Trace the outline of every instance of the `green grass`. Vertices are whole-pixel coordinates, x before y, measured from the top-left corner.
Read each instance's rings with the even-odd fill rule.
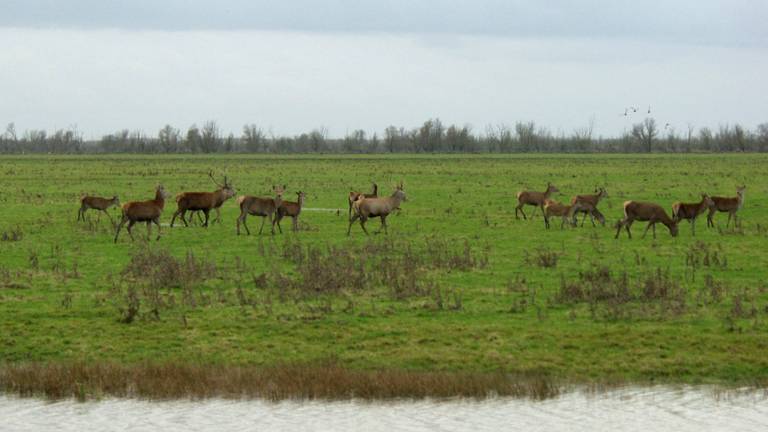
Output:
[[[131,364],[148,361],[220,365],[265,365],[332,361],[346,368],[430,371],[537,373],[572,381],[706,382],[730,384],[765,382],[768,378],[768,222],[765,218],[768,156],[760,155],[631,156],[334,156],[256,157],[238,156],[24,156],[0,158],[0,235],[20,228],[21,240],[0,242],[0,363],[97,361]],[[263,273],[295,278],[295,264],[280,255],[289,240],[324,251],[331,245],[357,254],[366,243],[381,244],[384,235],[365,237],[358,225],[347,238],[346,196],[351,188],[367,191],[374,180],[387,195],[403,179],[408,198],[400,214],[389,217],[390,237],[399,248],[411,243],[417,254],[428,255],[424,239],[437,237],[458,254],[466,241],[476,257],[488,256],[488,265],[465,270],[430,267],[419,269],[419,282],[438,287],[396,299],[385,286],[310,295],[293,289],[282,300],[273,282],[257,287],[252,278]],[[75,222],[80,194],[119,195],[122,202],[152,198],[155,185],[162,183],[173,195],[184,190],[212,190],[208,169],[227,173],[239,194],[268,195],[272,184],[287,184],[290,199],[298,189],[308,193],[306,207],[337,211],[305,211],[300,218],[304,231],[294,235],[286,222],[283,235],[235,236],[236,205],[232,199],[222,208],[223,225],[164,228],[160,242],[130,241],[124,231],[117,245],[109,221],[89,211],[90,224]],[[697,201],[701,192],[730,197],[741,183],[748,185],[741,229],[725,229],[726,214],[716,215],[717,229],[706,229],[706,217],[700,218],[694,239],[686,222],[675,239],[660,225],[657,240],[640,238],[645,223],[634,224],[634,238],[614,240],[612,225],[620,218],[622,201],[633,199],[658,202],[668,209],[675,200]],[[184,259],[188,252],[216,266],[215,277],[189,283],[197,305],[183,304],[181,287],[160,287],[160,294],[175,301],[150,314],[145,283],[122,273],[132,256],[148,249]],[[559,221],[546,231],[540,214],[530,221],[515,220],[516,191],[523,189],[543,190],[549,180],[560,189],[557,201],[604,186],[610,195],[600,206],[608,226],[559,230]],[[562,280],[580,284],[579,274],[603,266],[617,278],[625,272],[633,289],[660,270],[685,291],[675,299],[578,302],[558,300]],[[135,322],[120,323],[131,286],[137,288],[141,305]],[[718,264],[699,265],[693,276],[685,258],[691,253],[717,255]],[[533,262],[542,251],[559,255],[556,267],[540,267]],[[168,224],[176,204],[169,201],[161,221]],[[714,298],[706,277],[723,287]],[[255,235],[260,219],[251,217],[248,224]],[[238,286],[250,301],[238,302]],[[146,228],[137,225],[135,233],[142,238]]]

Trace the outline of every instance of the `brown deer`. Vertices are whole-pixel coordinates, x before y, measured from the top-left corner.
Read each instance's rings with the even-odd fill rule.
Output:
[[[745,192],[746,186],[744,185],[737,188],[737,197],[711,197],[713,204],[709,209],[707,220],[708,227],[714,227],[713,217],[716,212],[729,212],[729,217],[726,227],[728,227],[732,217],[734,220],[735,225],[738,224],[737,213],[740,210],[744,203]]]
[[[692,230],[692,235],[695,236],[695,224],[697,217],[713,206],[715,202],[706,194],[701,194],[702,198],[700,202],[696,203],[689,203],[675,202],[672,206],[672,217],[678,224],[681,220],[685,219],[689,220]]]
[[[544,218],[545,226],[548,230],[550,227],[549,217],[558,216],[562,218],[561,229],[563,229],[566,222],[573,226],[576,224],[570,220],[576,212],[581,209],[581,204],[577,202],[577,203],[569,205],[563,204],[547,198],[544,205]]]
[[[282,205],[282,196],[285,189],[285,185],[282,187],[273,185],[272,189],[275,194],[275,198],[267,198],[243,195],[237,198],[237,202],[240,208],[241,213],[237,220],[237,234],[240,235],[240,227],[241,223],[245,228],[248,235],[250,235],[250,231],[246,224],[246,219],[249,214],[262,217],[262,223],[259,232],[261,234],[266,220],[268,217],[271,224],[271,231],[274,236],[275,228],[274,230],[277,209]]]
[[[134,201],[126,203],[122,205],[122,217],[120,223],[118,224],[114,242],[117,243],[118,237],[121,229],[124,224],[128,222],[127,230],[132,240],[133,240],[131,228],[137,222],[146,222],[147,226],[147,235],[149,240],[151,232],[151,222],[157,226],[158,232],[157,240],[159,240],[161,235],[161,228],[159,223],[159,219],[162,213],[165,204],[165,200],[170,196],[161,184],[156,189],[155,199],[146,201]]]
[[[555,186],[548,182],[547,188],[545,192],[527,191],[521,191],[517,193],[518,204],[515,210],[516,219],[519,219],[518,212],[522,213],[524,217],[527,221],[527,217],[523,210],[524,205],[531,205],[540,207],[543,215],[544,209],[543,209],[545,200],[549,198],[551,194],[559,191]],[[531,215],[532,216],[535,212],[535,208]]]
[[[351,191],[348,196],[348,201],[349,207],[348,216],[351,220],[353,208],[353,204],[359,197],[368,198],[378,198],[378,185],[374,182],[372,185],[372,193],[369,194],[365,194],[361,192]]]
[[[120,204],[118,197],[114,195],[111,199],[93,196],[83,196],[80,201],[81,202],[81,206],[78,211],[78,221],[85,221],[85,213],[88,209],[92,209],[100,211],[106,214],[114,227],[114,221],[111,216],[106,210],[113,206],[119,206]]]
[[[653,203],[633,201],[626,201],[623,205],[625,217],[617,223],[617,230],[615,238],[618,238],[622,227],[625,227],[629,238],[632,238],[630,228],[634,221],[649,221],[648,225],[645,230],[642,237],[644,238],[650,228],[653,228],[653,232],[654,240],[656,237],[655,223],[659,222],[663,223],[669,230],[672,237],[676,237],[678,232],[677,222],[670,218],[660,205]]]
[[[202,211],[205,216],[204,227],[208,226],[210,210],[216,210],[217,216],[213,222],[220,219],[220,208],[223,203],[234,195],[234,189],[225,176],[223,185],[219,183],[214,179],[212,171],[208,173],[209,177],[219,188],[213,192],[185,192],[179,193],[176,197],[177,209],[172,218],[170,226],[173,227],[177,216],[181,215],[181,219],[185,226],[189,226],[185,217],[187,211]]]
[[[366,198],[361,196],[354,202],[352,207],[354,214],[349,223],[347,236],[351,234],[351,228],[354,222],[359,219],[361,227],[366,234],[369,234],[365,226],[368,219],[378,217],[381,219],[381,229],[388,233],[386,222],[387,216],[394,210],[399,209],[401,202],[407,201],[407,199],[402,180],[391,196],[382,198]]]
[[[580,225],[583,227],[585,221],[588,215],[589,216],[593,226],[596,226],[594,220],[597,219],[604,227],[605,223],[605,217],[598,211],[597,206],[601,200],[608,196],[607,192],[604,188],[600,187],[596,189],[594,194],[578,195],[572,198],[571,203],[573,205],[579,202],[580,206],[579,208],[574,214],[573,224],[577,224],[577,213],[584,213],[584,216]]]
[[[277,216],[276,223],[281,233],[280,221],[286,216],[292,217],[292,229],[295,233],[299,231],[298,224],[298,218],[301,212],[306,196],[304,192],[299,191],[297,194],[297,202],[283,201],[277,211]]]

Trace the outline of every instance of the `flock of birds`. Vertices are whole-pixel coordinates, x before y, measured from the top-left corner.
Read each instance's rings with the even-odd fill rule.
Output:
[[[629,117],[633,114],[638,112],[640,109],[639,107],[632,105],[628,106],[624,110],[623,114],[619,114],[619,116],[628,117]],[[663,128],[668,129],[673,126],[671,124],[667,122]],[[651,106],[649,105],[647,109],[647,114],[651,114]]]

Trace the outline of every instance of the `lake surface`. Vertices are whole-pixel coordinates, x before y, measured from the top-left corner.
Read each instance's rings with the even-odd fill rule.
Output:
[[[56,402],[0,396],[0,431],[154,431],[221,431],[225,430],[292,431],[486,431],[513,430],[540,431],[703,431],[768,431],[768,397],[762,392],[730,394],[716,397],[711,389],[704,387],[690,387],[680,388],[656,387],[651,388],[630,388],[592,394],[581,392],[572,392],[551,400],[537,401],[513,399],[434,401],[360,402],[306,402],[294,401],[274,403],[256,400],[246,401],[219,400],[155,402],[125,399],[113,399],[82,403],[69,400]]]

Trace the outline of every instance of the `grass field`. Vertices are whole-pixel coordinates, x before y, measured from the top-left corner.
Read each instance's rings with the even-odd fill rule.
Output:
[[[0,158],[0,240],[0,364],[10,367],[29,364],[170,363],[185,365],[268,367],[284,364],[333,364],[347,369],[538,375],[581,384],[608,381],[766,385],[768,378],[768,284],[767,155],[640,156],[398,156],[356,157],[328,156],[280,157],[24,156]],[[228,174],[239,194],[269,195],[272,184],[286,184],[290,200],[298,189],[308,193],[298,235],[284,222],[284,235],[256,235],[260,218],[248,218],[253,236],[235,236],[236,203],[230,199],[222,209],[223,225],[168,228],[176,202],[166,203],[162,240],[146,243],[144,224],[135,226],[136,243],[123,232],[117,245],[109,219],[89,211],[87,222],[76,222],[80,194],[119,195],[122,202],[150,199],[158,182],[171,192],[214,189],[207,170]],[[632,239],[613,237],[623,201],[630,199],[654,201],[669,209],[674,200],[698,201],[700,192],[732,197],[738,184],[747,184],[741,228],[725,228],[726,214],[716,215],[717,228],[706,228],[706,217],[699,218],[696,238],[684,222],[676,239],[660,224],[657,240],[640,238],[646,223],[635,223]],[[563,201],[603,185],[610,195],[600,206],[608,221],[606,227],[545,228],[540,214],[528,221],[514,219],[515,193],[522,189],[543,190],[549,180],[562,191],[553,198]],[[358,225],[347,238],[347,194],[351,188],[367,191],[374,180],[387,195],[403,179],[408,198],[399,214],[389,217],[390,234],[365,236]]]

